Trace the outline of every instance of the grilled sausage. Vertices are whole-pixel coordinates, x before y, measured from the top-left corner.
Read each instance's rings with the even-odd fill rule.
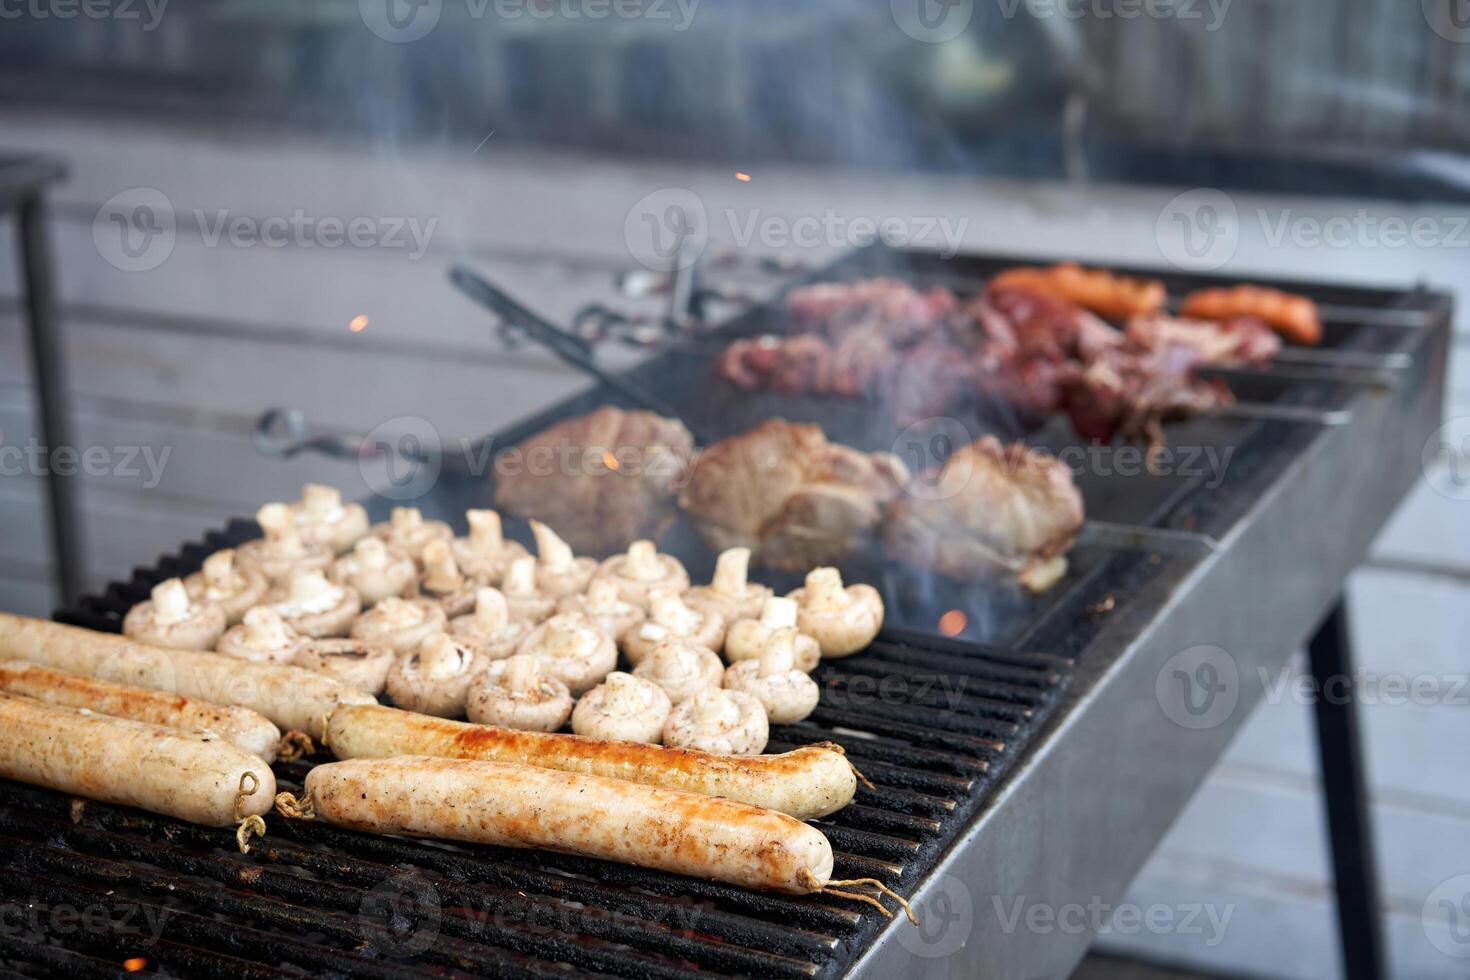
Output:
[[[827,815],[846,805],[855,794],[856,780],[851,766],[836,746],[810,745],[781,754],[737,757],[660,746],[603,740],[571,735],[518,731],[446,720],[384,707],[351,705],[334,710],[328,725],[328,744],[339,759],[417,755],[517,763],[726,798],[779,811],[803,820]]]
[[[255,663],[213,653],[156,648],[138,644],[118,636],[0,612],[0,658],[21,659],[86,676],[112,680],[144,688],[167,691],[220,704],[233,704],[252,708],[284,730],[300,729],[317,738],[323,733],[325,717],[339,704],[376,704],[372,696],[305,669],[290,666]]]
[[[303,801],[283,794],[279,810],[288,816],[309,815],[333,825],[362,831],[429,837],[520,848],[541,848],[611,860],[680,874],[715,879],[755,889],[804,894],[819,890],[830,880],[834,859],[830,844],[820,831],[787,815],[730,800],[591,776],[499,762],[405,756],[385,759],[362,759],[318,765],[306,776]]]
[[[270,762],[275,759],[281,738],[281,730],[256,711],[238,706],[224,706],[179,695],[104,681],[21,661],[0,662],[0,691],[66,707],[90,709],[97,713],[180,730],[197,735],[214,735]]]
[[[105,802],[127,805],[205,825],[227,827],[269,811],[275,792],[274,775],[261,758],[221,739],[186,734],[170,728],[101,715],[11,695],[0,695],[0,776]]]

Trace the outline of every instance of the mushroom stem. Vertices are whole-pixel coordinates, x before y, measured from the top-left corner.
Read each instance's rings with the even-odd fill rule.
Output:
[[[505,687],[512,692],[527,693],[534,691],[539,687],[541,679],[539,662],[532,656],[513,656],[507,659],[502,678]]]
[[[181,580],[173,577],[153,587],[151,598],[153,602],[155,619],[159,625],[170,625],[182,622],[189,618],[190,604],[187,592]]]
[[[501,588],[504,596],[530,597],[536,595],[535,559],[525,555],[512,561],[505,575]]]
[[[382,539],[370,536],[359,540],[354,547],[354,553],[360,567],[365,570],[380,570],[386,568],[388,564],[389,554],[387,545]]]
[[[465,580],[455,560],[449,545],[446,541],[436,539],[425,546],[422,555],[425,566],[423,584],[426,590],[441,593],[452,592],[462,587]]]
[[[342,511],[342,500],[340,491],[334,487],[317,484],[306,484],[303,489],[303,510],[315,520],[328,520],[337,516]]]
[[[277,611],[268,607],[254,607],[246,612],[243,618],[245,639],[250,647],[261,649],[281,649],[290,645],[291,641],[290,629]]]
[[[299,555],[305,551],[304,543],[287,506],[279,503],[272,503],[264,506],[257,511],[256,518],[266,537],[281,555]]]
[[[638,539],[627,548],[625,570],[628,578],[640,581],[655,581],[663,577],[664,571],[657,559],[656,547],[652,541]]]
[[[767,627],[774,629],[794,627],[797,625],[799,608],[796,601],[785,597],[771,597],[765,602],[760,615],[760,622]]]
[[[812,570],[805,579],[806,595],[809,607],[816,609],[839,609],[846,605],[846,597],[840,573],[836,568],[824,567]]]
[[[542,566],[551,570],[559,570],[571,567],[574,563],[574,555],[569,545],[548,526],[532,519],[531,526],[536,543],[539,559]]]
[[[417,652],[421,669],[426,673],[438,676],[446,676],[456,673],[461,669],[463,662],[461,650],[447,634],[435,633],[425,638]]]
[[[476,594],[475,621],[485,632],[492,633],[504,628],[509,621],[508,606],[504,595],[495,588],[480,588]]]
[[[589,584],[586,596],[585,608],[590,613],[614,613],[618,611],[622,604],[616,583],[607,579],[599,579],[595,578]]]
[[[767,642],[760,655],[758,672],[762,678],[788,674],[795,669],[795,646],[798,633],[795,628],[783,628],[775,631]]]
[[[233,552],[229,550],[222,550],[212,554],[203,562],[202,569],[205,582],[210,586],[223,588],[232,585],[234,576],[234,567]]]
[[[421,512],[418,508],[410,507],[396,507],[391,510],[390,525],[393,531],[400,532],[411,531],[423,526],[423,517]]]
[[[496,511],[487,509],[472,509],[465,512],[469,524],[471,540],[477,549],[485,551],[498,551],[504,544],[501,516]]]
[[[720,690],[705,690],[695,695],[691,709],[691,718],[698,726],[710,728],[733,726],[738,720],[738,710]]]
[[[739,597],[744,594],[748,581],[748,568],[751,552],[749,548],[738,547],[724,550],[718,557],[711,585],[714,591],[724,595]]]

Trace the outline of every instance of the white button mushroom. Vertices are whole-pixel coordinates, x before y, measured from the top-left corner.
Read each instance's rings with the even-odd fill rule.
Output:
[[[758,617],[767,599],[772,596],[772,591],[768,586],[748,581],[748,569],[751,552],[750,548],[738,547],[724,550],[717,558],[716,567],[710,585],[694,587],[683,597],[686,604],[698,609],[713,608],[723,616],[727,623]]]
[[[546,671],[544,663],[538,657],[518,655],[490,664],[472,680],[467,696],[466,713],[472,722],[520,730],[550,732],[562,728],[572,711],[573,699],[566,685]]]
[[[724,620],[715,610],[697,611],[690,608],[675,594],[658,591],[651,595],[651,612],[649,620],[623,634],[622,647],[630,662],[636,665],[646,658],[659,643],[673,639],[693,642],[715,651],[719,650],[724,639]]]
[[[268,606],[258,606],[247,611],[240,624],[231,628],[223,635],[216,648],[219,653],[255,662],[284,663],[290,661],[305,639],[287,624],[277,611]]]
[[[707,689],[720,687],[723,677],[723,665],[718,656],[706,647],[686,640],[666,640],[656,645],[634,669],[634,675],[659,685],[676,705]]]
[[[646,619],[646,611],[639,605],[622,599],[616,584],[611,579],[595,578],[589,584],[586,594],[565,597],[558,604],[558,612],[578,612],[587,616],[612,637],[619,639]]]
[[[673,707],[669,697],[658,685],[625,672],[613,671],[603,683],[589,691],[578,701],[571,718],[574,733],[587,737],[635,742],[654,743],[661,741],[663,727]]]
[[[295,521],[303,539],[310,543],[324,544],[337,554],[345,553],[369,532],[369,521],[365,508],[359,503],[344,503],[340,491],[334,487],[317,484],[306,484],[303,488],[302,499],[292,507]]]
[[[689,577],[683,565],[673,556],[658,553],[653,541],[641,540],[632,543],[625,554],[611,557],[603,562],[597,574],[614,582],[625,600],[648,608],[650,592],[660,590],[681,593],[689,588]]]
[[[422,597],[436,601],[450,618],[468,613],[473,608],[477,591],[487,583],[466,576],[458,567],[449,542],[441,540],[432,540],[425,545],[421,554],[424,571],[417,585],[417,593]]]
[[[269,585],[263,573],[257,568],[236,564],[234,549],[223,549],[212,554],[203,561],[202,569],[185,579],[184,584],[191,600],[198,603],[211,603],[217,605],[224,611],[228,625],[238,623],[246,611],[263,600]]]
[[[753,755],[763,751],[769,738],[769,724],[763,707],[753,696],[737,691],[708,689],[674,707],[664,727],[663,741],[667,745],[720,754]]]
[[[759,620],[742,620],[733,624],[727,632],[724,648],[726,659],[733,663],[758,658],[768,643],[781,631],[789,630],[794,634],[795,662],[798,669],[809,672],[815,669],[820,660],[821,651],[816,639],[797,631],[798,608],[795,601],[784,597],[773,597],[767,600]]]
[[[795,630],[780,630],[766,646],[759,658],[736,663],[725,670],[724,687],[751,695],[761,702],[770,721],[783,724],[797,722],[807,717],[816,708],[820,693],[815,681],[795,666]]]
[[[353,688],[376,696],[384,690],[387,674],[396,657],[391,647],[366,643],[359,640],[344,638],[324,638],[305,641],[291,660],[294,665],[328,675]]]
[[[299,568],[327,570],[335,557],[327,545],[303,541],[289,506],[279,503],[272,503],[259,508],[255,517],[264,532],[262,538],[243,543],[236,550],[236,562],[243,567],[255,567],[265,575],[272,585],[281,585],[288,581],[292,572]]]
[[[530,523],[536,543],[538,555],[536,574],[538,586],[543,593],[553,598],[558,599],[584,592],[593,576],[598,570],[598,563],[594,558],[574,556],[572,548],[548,526],[533,519]]]
[[[417,507],[394,507],[390,514],[390,521],[372,526],[371,532],[416,561],[421,561],[423,549],[430,541],[439,540],[448,542],[453,540],[453,531],[444,521],[425,519]]]
[[[805,587],[793,591],[787,596],[798,603],[798,626],[802,632],[816,639],[824,657],[839,657],[857,652],[870,644],[881,628],[884,615],[883,603],[876,589],[866,584],[854,584],[845,588],[838,570],[829,566],[812,570],[806,577]]]
[[[151,590],[151,599],[134,604],[123,620],[123,632],[127,637],[149,645],[179,649],[210,650],[218,643],[225,631],[227,617],[223,609],[213,603],[192,601],[183,582],[175,577],[161,582]]]
[[[478,589],[474,613],[455,618],[450,624],[450,632],[457,640],[473,649],[476,654],[489,661],[497,661],[510,657],[532,625],[522,620],[510,620],[506,598],[496,589],[487,587]]]
[[[565,683],[573,694],[579,695],[602,681],[616,667],[617,649],[611,638],[586,617],[576,613],[556,614],[532,629],[517,647],[517,655],[528,655],[538,657],[547,673]]]
[[[353,626],[351,632],[352,638],[368,643],[388,646],[397,654],[407,654],[417,649],[428,636],[443,631],[447,625],[447,619],[442,609],[431,600],[419,598],[405,599],[392,596],[383,600],[362,615]]]
[[[470,682],[485,665],[471,651],[442,632],[429,635],[415,652],[399,657],[388,672],[385,688],[395,705],[406,710],[447,718],[464,716]]]
[[[555,611],[556,601],[540,591],[536,583],[536,564],[534,558],[527,556],[511,562],[502,581],[500,589],[506,601],[511,619],[535,624],[543,622]]]
[[[285,596],[270,604],[296,631],[308,637],[317,638],[347,635],[361,610],[361,599],[354,588],[329,582],[322,570],[314,568],[299,569],[292,573]]]
[[[494,510],[472,509],[465,512],[469,528],[469,536],[454,540],[455,557],[464,573],[492,585],[499,585],[512,561],[529,555],[520,543],[504,539],[500,515]]]
[[[334,580],[352,587],[358,591],[365,605],[371,606],[391,596],[399,596],[412,589],[417,576],[417,567],[411,558],[394,550],[381,538],[369,536],[358,541],[351,552],[338,559],[333,566],[332,575]]]

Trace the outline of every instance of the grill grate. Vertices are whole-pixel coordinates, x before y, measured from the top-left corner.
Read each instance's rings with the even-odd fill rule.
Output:
[[[380,837],[276,817],[246,857],[234,851],[232,833],[0,781],[0,864],[7,868],[0,903],[36,910],[39,928],[0,943],[0,963],[25,975],[114,975],[125,958],[144,957],[148,971],[236,977],[274,976],[303,971],[362,977],[460,972],[533,976],[691,977],[702,974],[816,978],[838,975],[884,922],[875,913],[828,896],[784,897],[574,856]],[[1052,711],[1072,664],[1067,658],[955,644],[892,631],[859,656],[822,664],[814,674],[823,692],[819,709],[801,724],[772,726],[771,752],[815,741],[836,741],[869,780],[850,806],[815,823],[833,844],[836,877],[875,877],[908,894]],[[258,535],[255,523],[241,519],[57,615],[62,622],[116,632],[127,609],[162,579],[196,570],[207,554]],[[79,937],[56,928],[50,908],[108,909],[110,924]],[[279,788],[296,792],[313,761],[276,764]]]

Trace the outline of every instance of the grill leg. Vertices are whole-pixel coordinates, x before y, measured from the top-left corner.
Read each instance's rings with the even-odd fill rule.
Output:
[[[44,221],[44,210],[40,193],[34,193],[21,202],[18,209],[18,236],[25,287],[25,308],[39,411],[39,437],[51,453],[59,446],[73,446],[66,409],[65,377]],[[76,475],[58,475],[51,466],[45,481],[48,492],[53,556],[60,604],[71,604],[80,594],[80,557],[76,503]]]
[[[1318,695],[1315,710],[1327,822],[1330,835],[1345,978],[1349,980],[1377,980],[1387,975],[1379,911],[1377,876],[1356,707],[1351,684],[1353,661],[1345,600],[1339,599],[1309,642],[1309,660]]]

